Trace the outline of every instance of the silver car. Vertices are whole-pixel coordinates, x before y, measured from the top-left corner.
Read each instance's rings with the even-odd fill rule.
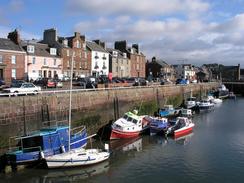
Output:
[[[15,95],[13,96],[21,95],[34,94],[38,94],[39,91],[41,91],[41,87],[37,86],[36,87],[33,83],[29,83],[25,82],[26,83],[20,83],[16,85],[13,87],[7,88],[3,90],[3,93],[8,93],[10,95]]]

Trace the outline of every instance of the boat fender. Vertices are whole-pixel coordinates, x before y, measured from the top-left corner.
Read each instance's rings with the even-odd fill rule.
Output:
[[[105,144],[105,147],[104,147],[106,151],[109,151],[109,145],[107,144]]]
[[[62,144],[61,149],[61,153],[65,153],[65,148]]]
[[[90,161],[90,157],[89,155],[87,160]]]
[[[44,152],[42,151],[40,151],[40,159],[44,159],[45,157]]]

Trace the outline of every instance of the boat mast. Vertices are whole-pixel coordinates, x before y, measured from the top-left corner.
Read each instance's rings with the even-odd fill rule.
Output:
[[[68,151],[70,151],[70,143],[71,127],[71,118],[72,102],[72,88],[73,72],[74,53],[73,51],[71,61],[71,66],[70,81],[70,90],[69,95],[70,93],[69,98],[69,120],[68,118],[69,127],[68,142]]]

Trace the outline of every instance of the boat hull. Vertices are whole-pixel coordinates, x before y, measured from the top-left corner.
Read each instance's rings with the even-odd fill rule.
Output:
[[[174,136],[175,138],[186,135],[187,134],[193,131],[194,124],[192,124],[187,127],[182,128],[174,131]]]
[[[95,149],[94,153],[91,153],[90,150],[86,150],[84,151],[80,150],[76,151],[72,151],[58,155],[56,155],[49,157],[46,158],[46,161],[48,168],[62,168],[69,167],[86,166],[96,164],[104,161],[108,159],[109,157],[109,153],[107,152],[99,152]],[[88,153],[85,152],[88,151]]]
[[[119,130],[112,129],[111,135],[110,136],[110,140],[119,139],[127,138],[131,138],[136,137],[140,135],[141,131],[129,132],[117,131]]]

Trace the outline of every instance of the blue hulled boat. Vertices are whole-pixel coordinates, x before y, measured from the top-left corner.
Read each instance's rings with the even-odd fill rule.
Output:
[[[168,120],[167,118],[154,117],[151,117],[150,120],[150,134],[151,136],[154,135],[161,133],[164,133],[165,129],[166,131],[169,125]]]
[[[6,164],[13,166],[30,164],[35,163],[41,160],[45,155],[45,157],[53,155],[62,153],[68,150],[69,128],[68,126],[57,126],[55,127],[50,127],[44,128],[38,131],[33,132],[25,136],[22,136],[14,139],[18,141],[17,147],[11,148],[5,155],[6,160]],[[82,127],[76,128],[74,133],[70,137],[70,149],[76,149],[74,148],[84,147],[87,143],[87,134],[86,129],[83,125]]]
[[[158,111],[160,117],[164,117],[173,116],[179,115],[179,114],[181,110],[181,108],[174,108],[173,105],[165,105],[164,108],[160,109],[159,112]]]

